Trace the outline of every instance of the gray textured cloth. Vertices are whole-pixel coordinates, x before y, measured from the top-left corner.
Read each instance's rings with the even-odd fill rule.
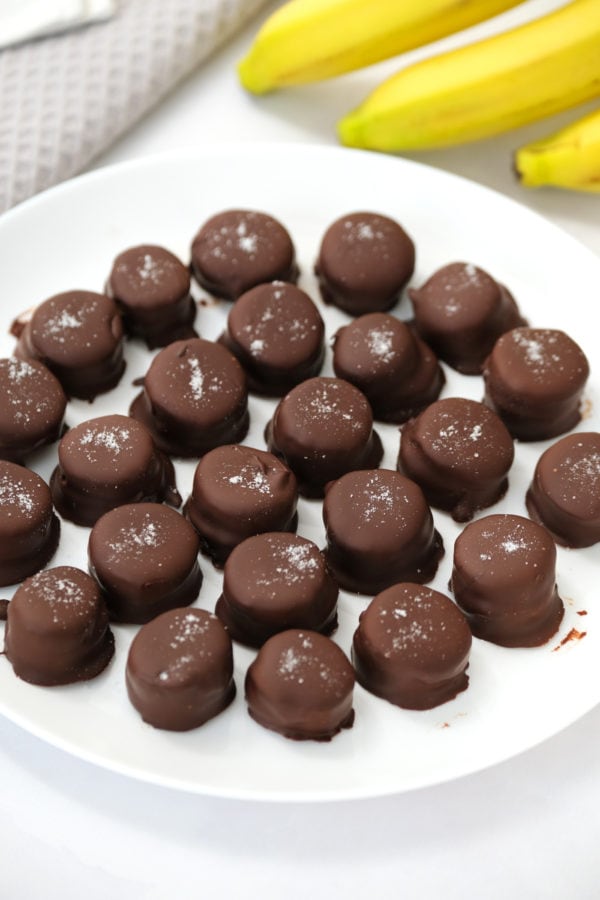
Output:
[[[0,0],[0,47],[5,47],[35,38],[59,33],[73,27],[91,22],[105,20],[114,15],[116,8],[116,0]]]
[[[266,0],[121,0],[116,16],[109,21],[0,52],[0,212],[31,195],[80,171],[83,167],[144,114],[261,7]]]

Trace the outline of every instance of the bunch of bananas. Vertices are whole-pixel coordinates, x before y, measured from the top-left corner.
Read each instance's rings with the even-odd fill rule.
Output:
[[[511,30],[406,67],[377,87],[365,101],[337,124],[340,139],[346,145],[384,151],[410,151],[457,144],[489,136],[546,117],[600,95],[600,0],[573,0],[562,8]],[[333,77],[423,45],[470,26],[518,4],[519,0],[290,0],[268,19],[238,70],[243,85],[254,93]],[[515,155],[515,167],[524,185],[552,184],[584,190],[600,191],[600,110],[548,139],[521,148]]]

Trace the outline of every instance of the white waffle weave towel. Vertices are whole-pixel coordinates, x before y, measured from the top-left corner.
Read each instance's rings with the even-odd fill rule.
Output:
[[[266,0],[119,0],[113,19],[0,51],[0,212],[31,195],[77,173],[147,111],[261,8]]]
[[[0,0],[0,48],[34,38],[52,34],[99,20],[108,18],[115,12],[116,0]]]

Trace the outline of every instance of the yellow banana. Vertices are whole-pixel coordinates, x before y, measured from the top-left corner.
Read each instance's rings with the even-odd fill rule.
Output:
[[[512,30],[410,66],[387,80],[374,91],[362,105],[339,123],[339,138],[347,145],[386,151],[414,150],[451,145],[487,137],[544,117],[600,95],[600,0],[576,0],[554,12]]]
[[[518,4],[523,0],[290,0],[270,17],[260,30],[247,56],[240,62],[238,71],[242,83],[249,91],[259,94],[279,87],[321,80],[363,67],[433,41],[491,17]]]
[[[600,193],[600,108],[544,139],[527,144],[516,151],[514,161],[516,172],[522,184],[529,187],[547,185]]]

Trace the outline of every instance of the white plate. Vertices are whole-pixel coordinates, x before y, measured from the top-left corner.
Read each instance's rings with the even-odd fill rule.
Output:
[[[208,148],[202,153],[154,158],[98,171],[47,192],[6,215],[0,222],[3,332],[14,315],[57,292],[75,288],[101,290],[115,254],[135,243],[161,243],[188,260],[191,236],[209,215],[232,206],[261,209],[275,215],[289,228],[296,245],[302,272],[300,284],[317,299],[312,266],[323,230],[340,214],[359,209],[379,211],[398,219],[417,242],[417,268],[412,282],[419,285],[435,268],[454,260],[473,261],[510,287],[532,325],[564,328],[580,343],[596,367],[586,394],[586,417],[579,430],[600,430],[597,329],[590,329],[589,302],[600,279],[600,261],[552,225],[509,200],[464,180],[403,160],[332,148],[251,145]],[[144,724],[129,704],[124,687],[124,666],[134,627],[116,626],[117,654],[107,671],[94,681],[65,688],[39,688],[18,680],[6,658],[0,661],[0,712],[34,734],[80,757],[125,774],[172,787],[230,797],[275,800],[327,800],[382,795],[445,781],[506,759],[551,736],[590,709],[600,698],[600,633],[594,584],[598,579],[599,546],[583,550],[559,550],[557,577],[567,612],[558,636],[542,648],[512,651],[474,640],[469,689],[451,702],[428,712],[402,711],[356,687],[356,725],[327,744],[289,741],[260,727],[247,716],[243,695],[244,673],[254,653],[235,645],[236,701],[226,712],[200,729],[186,734],[163,733]],[[125,411],[136,391],[130,382],[145,371],[151,356],[135,341],[126,346],[128,367],[120,388],[93,403],[72,402],[67,416],[70,424],[111,411]],[[508,496],[492,510],[525,513],[523,499],[536,459],[547,444],[518,445]],[[87,530],[63,522],[63,539],[54,563],[86,566]],[[367,599],[341,594],[338,642],[349,653],[352,634]],[[447,515],[435,512],[436,523],[444,538],[447,552],[433,585],[444,592],[450,575],[453,542],[460,530]],[[299,531],[323,544],[319,503],[301,502]],[[218,336],[228,304],[200,307],[197,325],[204,337]],[[447,370],[448,382],[443,394],[481,398],[482,379],[461,377]],[[252,428],[246,443],[262,446],[262,430],[274,404],[251,399]],[[220,590],[221,576],[204,560],[205,581],[197,604],[212,609]],[[398,444],[397,428],[378,425],[386,447],[385,466],[394,467]],[[194,464],[178,464],[179,487],[184,498],[189,493]],[[330,335],[346,320],[342,312],[322,307]],[[55,459],[55,447],[32,461],[47,478]],[[587,633],[584,639],[559,643],[573,628]],[[395,311],[403,319],[411,314],[405,298]],[[3,337],[0,354],[9,355],[15,342]]]

